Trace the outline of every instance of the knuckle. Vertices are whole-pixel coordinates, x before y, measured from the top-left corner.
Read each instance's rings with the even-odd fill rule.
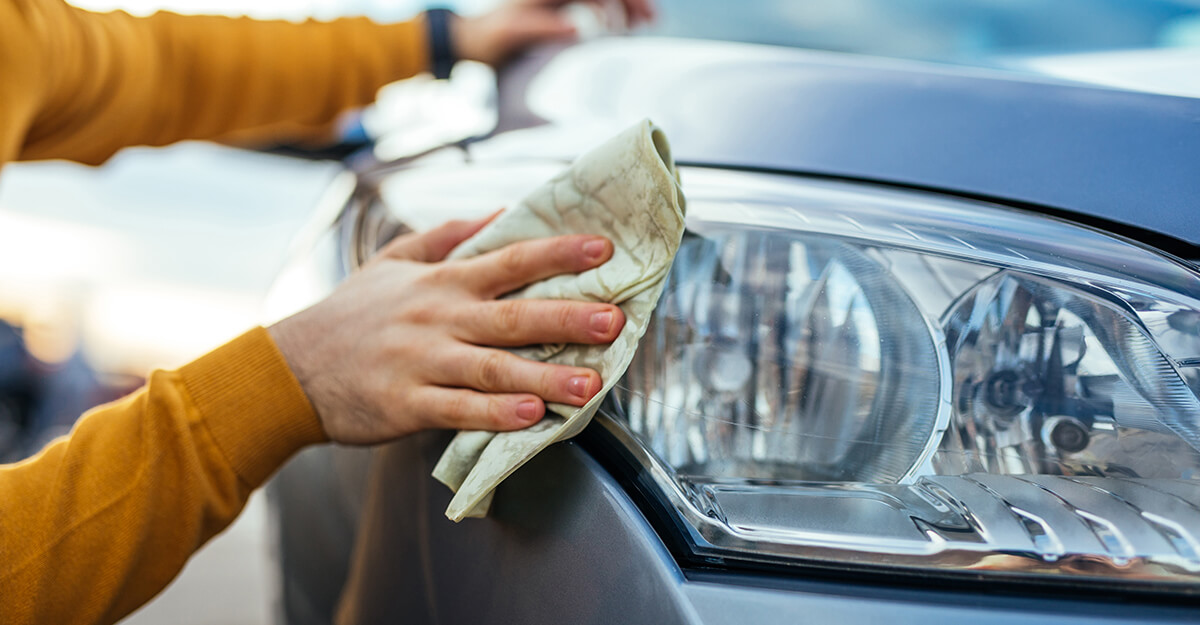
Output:
[[[582,235],[569,235],[560,237],[553,241],[552,254],[560,265],[573,265],[582,259],[581,250],[582,241],[590,237]]]
[[[443,353],[435,349],[431,352],[433,356],[431,360],[439,367],[447,372],[453,372],[457,374],[461,374],[473,371],[473,362],[471,352],[467,350],[446,348]]]
[[[397,428],[403,430],[420,431],[440,427],[446,418],[443,406],[424,406],[417,402],[407,401],[402,396],[394,399],[391,412],[391,420]]]
[[[508,376],[505,359],[501,353],[488,353],[479,359],[477,366],[477,380],[481,389],[486,390],[493,390],[501,388]]]
[[[410,233],[395,237],[385,244],[379,252],[380,256],[399,259],[409,256],[409,250],[419,239],[415,233]]]
[[[501,267],[505,272],[512,274],[517,274],[524,271],[529,255],[528,246],[519,243],[509,246],[500,256],[498,260]]]
[[[387,358],[404,359],[413,347],[412,342],[406,336],[404,332],[400,331],[393,327],[379,333],[376,338],[376,345],[379,351],[380,356]]]
[[[561,385],[560,378],[564,377],[557,367],[546,366],[540,374],[540,385],[539,394],[544,398],[551,398],[558,397],[562,393],[558,390]]]
[[[422,273],[420,279],[422,283],[432,285],[443,285],[450,283],[457,282],[459,278],[456,264],[451,262],[440,262],[428,265]]]
[[[405,243],[401,238],[396,238],[386,244],[375,253],[374,258],[395,258],[401,256],[400,251],[403,247]]]
[[[495,321],[497,331],[504,337],[514,337],[521,329],[526,316],[524,307],[517,302],[505,302],[501,304],[496,312]]]
[[[510,415],[511,411],[509,403],[505,398],[493,395],[488,397],[488,403],[485,418],[490,429],[504,429],[510,420]]]
[[[556,309],[554,314],[554,318],[558,327],[564,330],[574,330],[578,323],[576,313],[576,307],[569,303],[564,303],[556,304]]]
[[[421,410],[422,404],[420,401],[413,398],[411,393],[407,393],[400,389],[395,387],[389,387],[380,394],[386,403],[383,405],[387,407],[386,412],[392,416],[403,415],[412,415],[412,419],[416,421],[421,421],[427,411]]]
[[[410,323],[423,326],[432,325],[442,317],[435,308],[426,303],[416,303],[407,309],[405,316]]]
[[[459,424],[470,418],[470,396],[465,393],[454,393],[444,404],[440,413],[444,415],[445,420],[450,424]]]

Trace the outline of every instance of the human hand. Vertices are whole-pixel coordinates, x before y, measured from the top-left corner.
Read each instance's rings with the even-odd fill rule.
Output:
[[[496,67],[521,50],[542,43],[573,38],[576,34],[574,27],[560,10],[573,0],[509,0],[490,12],[476,17],[459,17],[451,21],[450,27],[457,57],[481,62]],[[629,25],[648,21],[654,18],[653,0],[587,0],[592,3],[600,5],[616,3],[624,10]]]
[[[625,323],[621,309],[615,305],[566,301],[498,300],[494,298],[554,275],[582,271],[602,265],[613,255],[612,242],[599,236],[575,235],[525,241],[470,259],[444,261],[446,254],[490,221],[450,222],[430,232],[399,237],[323,301],[268,328],[302,386],[332,441],[353,444],[376,444],[421,430],[437,428],[512,430],[527,427],[543,418],[546,401],[582,406],[603,387],[596,371],[530,361],[494,347],[555,343],[601,344],[613,342]]]

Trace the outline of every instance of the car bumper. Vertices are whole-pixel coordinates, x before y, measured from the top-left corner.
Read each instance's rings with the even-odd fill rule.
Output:
[[[444,432],[415,436],[379,450],[374,459],[354,567],[342,600],[342,618],[350,622],[464,622],[688,624],[827,622],[832,623],[898,623],[969,622],[977,625],[1044,622],[1069,623],[1135,623],[1193,621],[1196,613],[1186,606],[1063,597],[1036,592],[998,594],[984,582],[950,590],[934,580],[926,589],[908,579],[902,588],[875,579],[861,583],[846,575],[733,571],[712,567],[681,566],[620,481],[597,458],[595,436],[549,448],[501,485],[488,518],[453,524],[442,515],[452,493],[428,477],[448,438]]]

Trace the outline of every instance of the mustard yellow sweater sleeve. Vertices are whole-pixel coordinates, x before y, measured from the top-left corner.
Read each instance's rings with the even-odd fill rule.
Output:
[[[120,12],[100,14],[74,8],[59,0],[0,0],[0,151],[0,161],[62,158],[96,164],[127,145],[161,145],[184,139],[222,139],[239,140],[303,138],[322,131],[342,110],[371,102],[380,86],[424,71],[428,63],[423,19],[381,26],[363,18],[301,23],[159,13],[142,19]]]
[[[68,436],[55,441],[38,455],[19,464],[0,467],[0,624],[113,623],[164,589],[194,551],[238,515],[249,494],[299,448],[326,439],[304,393],[266,331],[260,328],[248,333],[179,370],[154,372],[145,388],[130,397],[87,413]]]
[[[162,590],[196,549],[235,518],[249,494],[299,448],[326,439],[308,400],[266,331],[258,328],[177,371],[154,373],[142,391],[83,416],[72,433],[23,463],[0,467],[0,624],[112,623]],[[343,109],[369,102],[380,85],[420,72],[426,65],[423,25],[417,21],[387,26],[356,19],[302,24],[160,14],[147,18],[84,12],[56,0],[0,0],[0,164],[15,159],[63,158],[97,164],[126,145],[159,145],[186,138],[295,137],[321,129]]]

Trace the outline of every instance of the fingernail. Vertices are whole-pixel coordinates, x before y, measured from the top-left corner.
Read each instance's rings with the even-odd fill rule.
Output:
[[[611,329],[613,321],[613,314],[609,311],[594,313],[590,320],[591,329],[595,332],[605,334]]]
[[[519,418],[528,421],[532,421],[538,417],[538,406],[536,401],[531,400],[527,400],[522,402],[518,405],[516,411]]]
[[[568,383],[568,390],[571,394],[581,398],[587,398],[588,388],[590,384],[590,379],[586,376],[578,376],[570,379]]]
[[[604,239],[593,239],[583,244],[582,249],[586,257],[593,260],[601,258],[605,254],[606,246]]]

